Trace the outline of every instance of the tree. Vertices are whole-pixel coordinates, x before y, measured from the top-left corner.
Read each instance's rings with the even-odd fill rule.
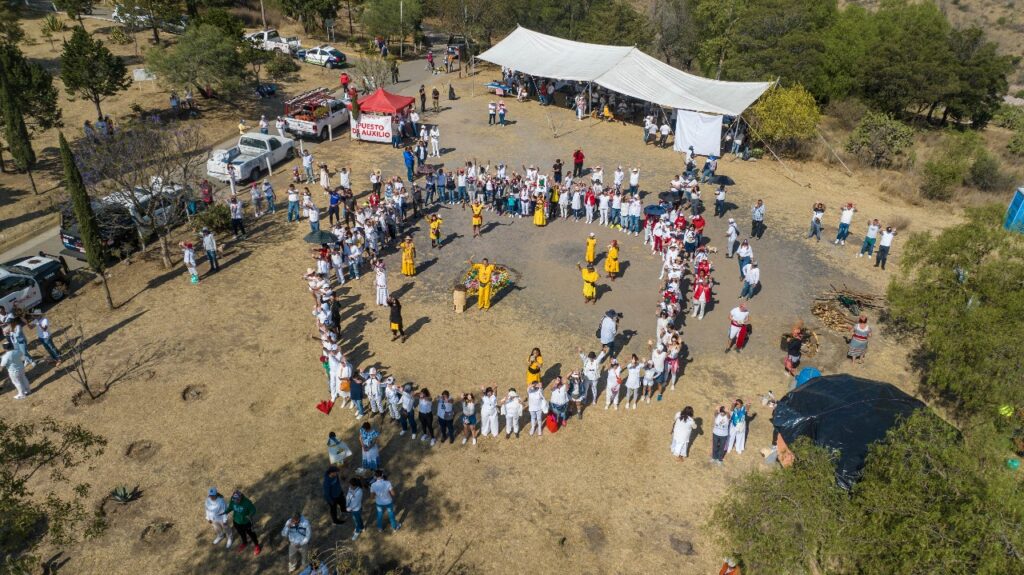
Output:
[[[697,51],[703,72],[709,76],[713,70],[716,79],[721,79],[723,73],[726,57],[731,55],[734,44],[734,31],[736,24],[749,5],[749,0],[693,0],[693,14],[697,28],[701,31]]]
[[[876,18],[874,14],[861,6],[850,4],[839,11],[831,27],[824,32],[824,51],[822,58],[824,77],[819,87],[820,93],[814,94],[819,102],[828,102],[860,94],[866,75],[872,73],[867,64],[871,53],[880,42]]]
[[[241,41],[244,35],[244,23],[241,19],[222,8],[213,8],[205,11],[193,21],[192,28],[204,25],[211,25],[220,29],[223,35],[236,40]]]
[[[995,44],[986,41],[984,31],[976,26],[962,30],[951,30],[949,38],[950,48],[955,59],[957,80],[954,89],[943,95],[941,104],[945,107],[942,119],[943,124],[949,116],[957,122],[970,118],[973,128],[982,128],[992,119],[1008,90],[1007,76],[1013,69],[1013,62],[1011,57],[999,54]]]
[[[386,37],[399,36],[400,41],[404,41],[404,34],[418,26],[421,20],[422,8],[419,0],[368,0],[362,16],[363,23],[371,34],[380,35]]]
[[[19,4],[6,2],[0,3],[0,44],[15,45],[24,38],[24,33],[19,21]]]
[[[158,45],[160,41],[159,33],[160,26],[166,22],[174,22],[180,20],[183,12],[182,4],[180,0],[136,0],[141,12],[144,16],[144,21],[151,31],[153,36],[153,42]]]
[[[90,346],[82,327],[81,321],[75,318],[70,323],[61,346],[64,356],[60,369],[81,387],[81,392],[91,400],[95,400],[107,393],[114,385],[140,378],[151,377],[153,372],[150,368],[161,356],[158,345],[146,344],[117,355],[117,360],[106,372],[101,382],[92,377],[91,361],[86,353]]]
[[[832,565],[840,554],[843,541],[849,537],[849,527],[843,519],[850,514],[847,493],[836,485],[834,459],[829,452],[804,438],[790,446],[797,458],[791,468],[768,473],[753,472],[745,476],[716,507],[712,523],[720,529],[726,539],[724,550],[727,554],[738,553],[751,571],[759,573],[785,573],[793,575],[819,573],[823,565]]]
[[[96,3],[96,0],[54,0],[53,3],[56,8],[67,13],[68,17],[76,20],[83,25],[83,16],[91,14]]]
[[[912,146],[914,133],[913,129],[888,115],[868,111],[863,117],[851,134],[846,145],[846,150],[865,159],[874,167],[886,167],[891,165],[896,157],[901,155]]]
[[[99,232],[99,227],[84,183],[75,161],[74,156],[62,132],[59,136],[60,150],[66,188],[71,201],[73,210],[79,229],[79,234],[82,242],[89,267],[96,273],[101,280],[105,294],[106,303],[109,310],[114,308],[107,279],[105,274],[107,254]]]
[[[25,123],[18,97],[12,92],[5,69],[0,69],[0,99],[3,103],[4,136],[14,161],[16,169],[27,173],[34,193],[39,194],[32,174],[32,170],[36,163],[36,158]]]
[[[339,6],[339,0],[278,0],[281,7],[288,16],[298,19],[303,26],[304,31],[308,33],[315,29],[327,19],[332,19],[336,17]]]
[[[295,59],[281,52],[273,52],[269,60],[266,65],[266,71],[269,78],[276,81],[285,81],[295,76],[301,70],[300,66],[296,63]]]
[[[686,69],[690,69],[695,50],[697,35],[688,0],[654,0],[648,11],[648,20],[656,32],[652,42],[655,52],[668,64]]]
[[[247,77],[244,63],[239,52],[242,46],[242,38],[226,35],[221,28],[211,23],[204,22],[196,26],[190,26],[174,46],[153,48],[146,53],[147,68],[153,71],[161,82],[173,87],[183,87],[194,86],[204,92],[208,89],[224,97],[229,98],[239,93],[245,85]]]
[[[205,165],[205,140],[199,125],[190,123],[161,124],[157,121],[146,120],[122,125],[121,129],[111,136],[96,140],[83,140],[78,143],[76,156],[85,184],[94,194],[117,199],[121,204],[131,207],[131,216],[143,247],[149,235],[157,236],[162,263],[166,269],[172,267],[170,236],[176,226],[186,218],[187,189],[181,185],[199,180],[199,169]]]
[[[81,26],[73,31],[71,39],[65,42],[61,60],[61,77],[69,94],[80,99],[89,100],[95,105],[98,118],[102,119],[103,115],[100,104],[104,99],[128,88],[131,84],[131,79],[121,58],[112,54],[99,39],[94,39]]]
[[[812,138],[816,133],[820,117],[820,113],[813,97],[805,88],[798,84],[791,87],[775,87],[764,94],[751,110],[750,124],[754,131],[755,136],[775,146],[782,152],[795,152],[800,144]]]
[[[62,125],[62,112],[58,102],[58,92],[53,83],[53,77],[42,65],[28,60],[16,46],[8,44],[0,44],[0,65],[6,72],[11,92],[19,96],[19,104],[27,121],[30,133],[47,130]]]
[[[594,0],[582,21],[578,25],[574,39],[585,42],[633,46],[645,48],[650,39],[649,25],[643,15],[620,0]]]
[[[66,475],[68,471],[92,460],[102,454],[107,440],[78,425],[61,423],[49,418],[35,422],[13,423],[7,418],[0,418],[0,513],[4,518],[4,528],[0,530],[0,553],[4,558],[3,573],[33,573],[38,571],[38,561],[34,553],[41,543],[66,544],[78,539],[79,531],[87,538],[98,534],[105,528],[101,517],[87,511],[85,505],[90,489],[89,483],[68,484]],[[53,485],[60,485],[62,489],[38,494],[39,478],[45,474]]]
[[[1024,366],[1020,361],[1019,343],[1024,334],[1024,238],[1002,228],[1003,208],[998,206],[967,209],[965,223],[947,228],[938,234],[920,233],[911,236],[904,247],[900,273],[888,287],[891,321],[919,337],[913,355],[921,376],[920,388],[927,397],[934,397],[948,404],[961,421],[979,414],[993,417],[1001,405],[1024,406],[1024,389],[1019,383],[1024,377]]]
[[[1024,500],[1021,496],[1019,479],[1005,470],[1006,439],[994,440],[996,435],[991,427],[973,428],[963,438],[959,431],[928,411],[920,411],[889,432],[885,441],[871,446],[864,468],[863,478],[853,488],[854,513],[850,520],[860,533],[850,539],[852,555],[860,574],[902,573],[1003,574],[1024,572]]]

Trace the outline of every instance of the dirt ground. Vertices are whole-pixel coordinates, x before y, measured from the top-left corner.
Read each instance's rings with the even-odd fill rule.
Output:
[[[949,222],[934,211],[879,194],[877,181],[814,164],[734,161],[730,157],[719,170],[738,181],[728,194],[741,229],[749,230],[749,206],[759,197],[768,205],[768,233],[753,246],[762,270],[763,290],[750,304],[755,332],[745,353],[724,355],[728,311],[740,289],[735,261],[714,256],[717,303],[702,322],[688,318],[683,332],[690,358],[676,390],[660,401],[629,411],[590,410],[553,436],[482,440],[478,446],[441,445],[431,448],[397,435],[397,425],[384,425],[382,459],[398,491],[397,508],[404,530],[383,536],[371,529],[350,545],[351,523],[333,528],[320,494],[327,434],[332,429],[354,447],[356,422],[347,409],[324,416],[313,407],[328,395],[302,273],[309,264],[305,223],[287,225],[282,214],[252,222],[250,238],[235,242],[224,236],[223,270],[192,287],[183,269],[160,270],[157,257],[113,269],[111,281],[118,310],[106,312],[99,288],[87,285],[50,314],[60,344],[71,321],[83,324],[95,377],[120,368],[128,351],[159,350],[147,377],[116,385],[99,403],[73,406],[74,382],[46,365],[30,373],[35,393],[24,403],[0,399],[0,416],[17,420],[52,416],[85,424],[111,442],[92,468],[75,470],[72,479],[88,478],[96,504],[116,484],[139,485],[144,497],[110,517],[110,529],[96,541],[63,550],[70,561],[60,572],[233,573],[285,572],[285,545],[279,534],[288,513],[301,509],[314,525],[313,546],[355,553],[382,569],[406,564],[419,573],[506,573],[563,569],[583,573],[712,573],[724,555],[709,519],[712,506],[743,473],[764,469],[758,451],[770,444],[769,414],[758,397],[769,390],[786,391],[778,337],[800,318],[821,335],[822,349],[804,364],[884,380],[913,389],[902,346],[883,335],[873,340],[866,365],[848,366],[843,341],[809,314],[812,297],[833,283],[879,293],[899,262],[904,236],[898,236],[887,273],[855,257],[867,218],[906,218],[915,232]],[[488,214],[483,238],[472,240],[468,212],[441,206],[449,243],[432,253],[423,225],[413,225],[421,272],[411,280],[400,277],[398,256],[388,255],[390,289],[402,296],[409,341],[391,343],[386,312],[375,305],[369,276],[340,289],[346,304],[343,348],[362,370],[373,365],[435,393],[447,388],[454,395],[486,385],[523,390],[526,359],[532,347],[542,348],[546,380],[579,366],[576,347],[597,348],[594,332],[605,309],[621,311],[626,353],[643,354],[654,329],[658,262],[637,238],[582,223],[555,221],[545,228]],[[642,146],[639,127],[575,121],[570,111],[508,100],[510,127],[486,126],[485,74],[455,84],[461,98],[425,120],[439,123],[449,166],[474,158],[481,162],[547,165],[582,146],[590,165],[641,167],[641,190],[662,192],[681,162],[673,151]],[[259,559],[214,548],[201,503],[209,487],[244,490],[259,508],[258,531],[267,544]],[[499,296],[490,312],[452,313],[450,287],[470,256],[505,263],[523,274],[517,288]],[[753,413],[747,451],[719,468],[709,463],[711,412],[737,396],[749,400]],[[318,160],[351,168],[356,191],[366,191],[371,168],[404,175],[399,154],[387,145],[343,140],[318,147]],[[584,305],[576,266],[588,231],[597,232],[600,248],[614,238],[621,242],[624,276],[612,285],[604,279],[597,306]],[[859,205],[850,245],[812,244],[802,238],[813,201],[835,206],[849,200]],[[671,419],[684,404],[694,406],[701,425],[688,461],[678,464],[669,454]],[[711,219],[707,235],[720,247],[725,220]],[[826,234],[835,232],[837,213],[826,214]],[[279,191],[287,184],[283,169],[273,180]]]

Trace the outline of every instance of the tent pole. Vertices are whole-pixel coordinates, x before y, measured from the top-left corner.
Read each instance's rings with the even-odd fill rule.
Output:
[[[591,110],[593,98],[592,97],[592,82],[588,82],[588,97],[586,109],[588,113],[592,113],[592,110]]]

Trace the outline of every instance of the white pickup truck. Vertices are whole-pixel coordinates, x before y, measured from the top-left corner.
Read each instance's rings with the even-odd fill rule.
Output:
[[[213,150],[207,163],[207,175],[223,182],[230,182],[229,165],[233,168],[236,182],[254,181],[271,171],[272,166],[295,156],[294,140],[274,135],[251,132],[241,136],[237,145],[231,148]]]
[[[324,140],[338,131],[339,128],[349,122],[350,114],[346,101],[333,96],[327,88],[318,88],[305,93],[285,102],[284,117],[287,132],[297,137],[309,137]]]
[[[276,29],[270,29],[247,34],[245,38],[256,45],[257,48],[267,51],[275,51],[284,53],[293,56],[300,47],[300,42],[298,37],[282,37]]]

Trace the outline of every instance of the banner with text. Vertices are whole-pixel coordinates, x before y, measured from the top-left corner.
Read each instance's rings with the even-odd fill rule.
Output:
[[[351,138],[360,140],[391,143],[392,139],[392,117],[387,115],[381,115],[361,114],[358,122],[351,122]]]

